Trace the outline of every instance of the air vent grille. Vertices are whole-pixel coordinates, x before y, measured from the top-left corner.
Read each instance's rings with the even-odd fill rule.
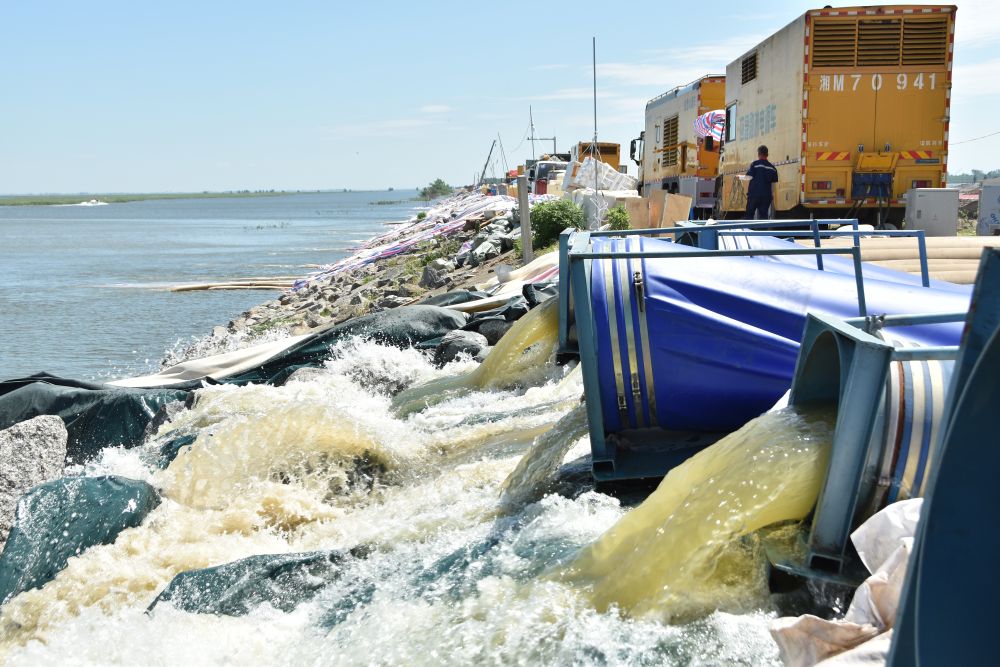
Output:
[[[663,150],[661,163],[663,167],[672,166],[676,166],[678,162],[678,152],[677,148],[678,140],[678,116],[676,115],[670,118],[665,119],[663,127]]]
[[[949,21],[947,16],[926,17],[846,19],[842,17],[814,20],[810,63],[815,67],[886,67],[930,65],[944,65],[947,61]],[[743,78],[746,83],[746,59],[743,65]]]
[[[755,52],[742,60],[741,67],[741,83],[745,84],[757,78],[757,53]]]
[[[855,63],[855,53],[857,21],[824,21],[815,23],[812,52],[812,60],[813,66],[822,67],[852,67]]]

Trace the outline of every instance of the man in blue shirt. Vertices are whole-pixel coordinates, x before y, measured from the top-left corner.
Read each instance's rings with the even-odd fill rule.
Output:
[[[757,219],[768,219],[773,199],[772,185],[778,181],[778,174],[776,168],[768,160],[768,148],[762,144],[758,149],[758,159],[751,164],[746,174],[751,178],[747,193],[747,200],[746,219],[750,220]]]

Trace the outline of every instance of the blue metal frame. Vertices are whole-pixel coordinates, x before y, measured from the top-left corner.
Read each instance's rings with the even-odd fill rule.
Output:
[[[692,233],[697,235],[697,247],[706,250],[718,250],[718,238],[720,234],[728,236],[774,236],[769,230],[808,226],[810,230],[784,230],[780,235],[795,237],[812,237],[815,249],[821,248],[822,237],[853,236],[855,247],[860,247],[860,236],[917,237],[922,286],[930,287],[925,237],[924,230],[890,230],[860,231],[857,219],[804,219],[798,220],[738,221],[708,225],[703,221],[688,221],[676,227],[655,229],[588,231],[588,238],[612,236],[616,237],[637,236],[673,236]],[[581,233],[567,228],[561,233],[559,242],[560,290],[559,335],[558,354],[564,357],[578,355],[578,348],[570,338],[570,328],[575,319],[572,310],[571,280],[567,274],[572,268],[569,262],[570,236]],[[816,255],[817,269],[824,270],[823,253],[812,253]],[[820,226],[838,225],[838,230],[821,230]],[[855,273],[859,274],[860,256],[855,259]],[[760,251],[751,251],[746,254],[767,254]],[[843,230],[844,225],[850,225],[853,229]],[[644,253],[636,256],[647,257],[652,256]],[[682,257],[677,252],[671,257]]]
[[[958,346],[923,347],[919,348],[896,347],[872,335],[867,329],[962,321],[968,313],[955,313],[842,319],[813,314],[807,316],[789,399],[790,404],[830,403],[837,405],[837,417],[828,472],[819,495],[807,543],[805,564],[782,562],[774,563],[779,569],[812,576],[818,571],[824,575],[843,573],[849,537],[859,504],[870,494],[874,482],[865,471],[870,462],[879,458],[884,444],[876,431],[879,406],[883,401],[891,361],[954,360],[960,351]]]

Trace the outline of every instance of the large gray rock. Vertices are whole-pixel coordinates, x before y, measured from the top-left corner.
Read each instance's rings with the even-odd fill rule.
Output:
[[[18,500],[30,489],[39,484],[61,477],[67,450],[68,432],[62,419],[54,415],[41,415],[14,425],[0,432],[0,552],[14,521],[15,510]]]
[[[483,322],[477,329],[480,334],[484,336],[490,345],[496,345],[512,326],[515,322],[496,319],[490,319]]]
[[[448,272],[454,271],[456,267],[455,262],[449,259],[443,258],[439,258],[429,262],[428,266],[432,267],[434,270]]]
[[[444,285],[445,272],[437,270],[429,264],[423,268],[423,272],[418,285],[427,289],[435,289]]]
[[[399,307],[407,304],[411,302],[413,298],[396,296],[386,296],[377,302],[378,307],[385,309],[390,309]]]
[[[440,367],[456,359],[458,355],[464,352],[475,358],[489,346],[489,342],[485,336],[476,332],[461,330],[456,330],[446,334],[435,349],[434,356],[434,364]]]
[[[500,255],[500,246],[491,241],[486,241],[481,244],[472,250],[470,258],[470,264],[477,266],[484,261],[491,259]]]

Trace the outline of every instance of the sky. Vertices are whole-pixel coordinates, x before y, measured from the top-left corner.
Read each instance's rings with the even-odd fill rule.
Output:
[[[591,37],[597,37],[598,139],[627,145],[642,130],[646,100],[709,73],[724,73],[726,64],[818,3],[789,1],[688,3],[540,2],[280,2],[72,2],[4,0],[0,9],[0,193],[177,192],[258,189],[401,189],[421,186],[439,177],[453,184],[470,183],[483,167],[493,138],[501,141],[486,175],[499,174],[533,155],[528,135],[530,106],[538,137],[556,137],[559,150],[593,137]],[[949,172],[1000,168],[1000,133],[1000,126],[1000,62],[1000,1],[958,1]],[[535,143],[538,154],[552,147],[548,141]]]

